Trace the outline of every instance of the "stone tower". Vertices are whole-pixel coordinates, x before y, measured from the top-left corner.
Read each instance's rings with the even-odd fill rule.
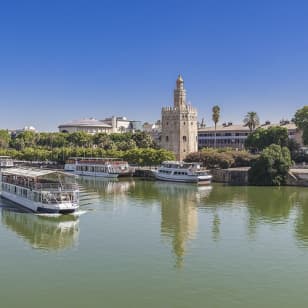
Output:
[[[176,81],[176,88],[174,91],[174,107],[162,107],[162,126],[161,145],[163,148],[174,152],[177,160],[183,160],[189,153],[198,151],[197,112],[197,110],[190,105],[186,105],[186,91],[184,88],[184,82],[181,75],[179,75]]]

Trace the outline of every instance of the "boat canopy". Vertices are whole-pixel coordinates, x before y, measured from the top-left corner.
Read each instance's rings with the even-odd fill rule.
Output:
[[[74,175],[59,171],[55,170],[40,169],[30,168],[12,168],[2,171],[3,176],[4,175],[11,175],[20,176],[28,178],[39,178],[51,175],[58,175],[73,176],[74,178]]]
[[[100,157],[69,157],[68,160],[94,160],[92,161],[97,160],[107,160],[105,161],[115,160],[122,161],[122,159],[120,158],[116,158]]]

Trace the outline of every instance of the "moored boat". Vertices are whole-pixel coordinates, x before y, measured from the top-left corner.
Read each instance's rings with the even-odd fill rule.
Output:
[[[164,161],[161,165],[155,172],[155,178],[159,180],[175,182],[190,183],[196,183],[200,185],[208,185],[211,183],[212,177],[206,170],[202,170],[199,163],[187,163],[180,161]]]
[[[34,212],[43,213],[52,213],[67,214],[75,212],[79,206],[79,190],[74,177],[63,172],[52,170],[46,170],[30,168],[9,168],[11,169],[6,169],[1,172],[1,196],[4,198],[14,202]]]
[[[73,158],[69,158],[66,162],[64,168],[65,171],[71,171],[78,175],[84,175],[98,177],[102,177],[115,178],[119,176],[121,177],[128,176],[132,176],[134,170],[129,166],[128,162],[124,161],[120,159],[112,158],[84,158],[77,157]]]

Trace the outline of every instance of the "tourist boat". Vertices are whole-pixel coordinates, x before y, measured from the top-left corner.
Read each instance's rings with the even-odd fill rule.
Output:
[[[192,183],[196,183],[200,185],[210,185],[212,178],[212,176],[208,174],[205,170],[202,170],[199,163],[187,163],[180,161],[164,161],[161,165],[154,173],[156,179],[161,180],[175,182]]]
[[[53,170],[48,170],[28,168],[10,168],[2,171],[0,179],[1,183],[1,196],[4,198],[14,202],[34,212],[41,213],[52,213],[67,214],[75,212],[79,206],[79,189],[75,181],[75,177],[66,173]]]
[[[13,159],[9,156],[0,156],[0,169],[3,168],[7,168],[14,167],[14,163]]]
[[[119,176],[132,176],[134,170],[129,166],[128,162],[119,159],[111,158],[81,158],[75,157],[77,158],[69,158],[66,162],[64,168],[65,171],[71,171],[78,175],[85,175],[89,176],[102,177],[115,178]]]

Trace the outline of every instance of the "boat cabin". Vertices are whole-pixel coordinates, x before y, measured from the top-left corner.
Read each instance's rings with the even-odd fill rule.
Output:
[[[69,202],[75,203],[78,199],[78,188],[73,175],[69,175],[63,172],[51,170],[14,168],[3,170],[1,176],[1,183],[2,191],[33,201],[47,204]]]

